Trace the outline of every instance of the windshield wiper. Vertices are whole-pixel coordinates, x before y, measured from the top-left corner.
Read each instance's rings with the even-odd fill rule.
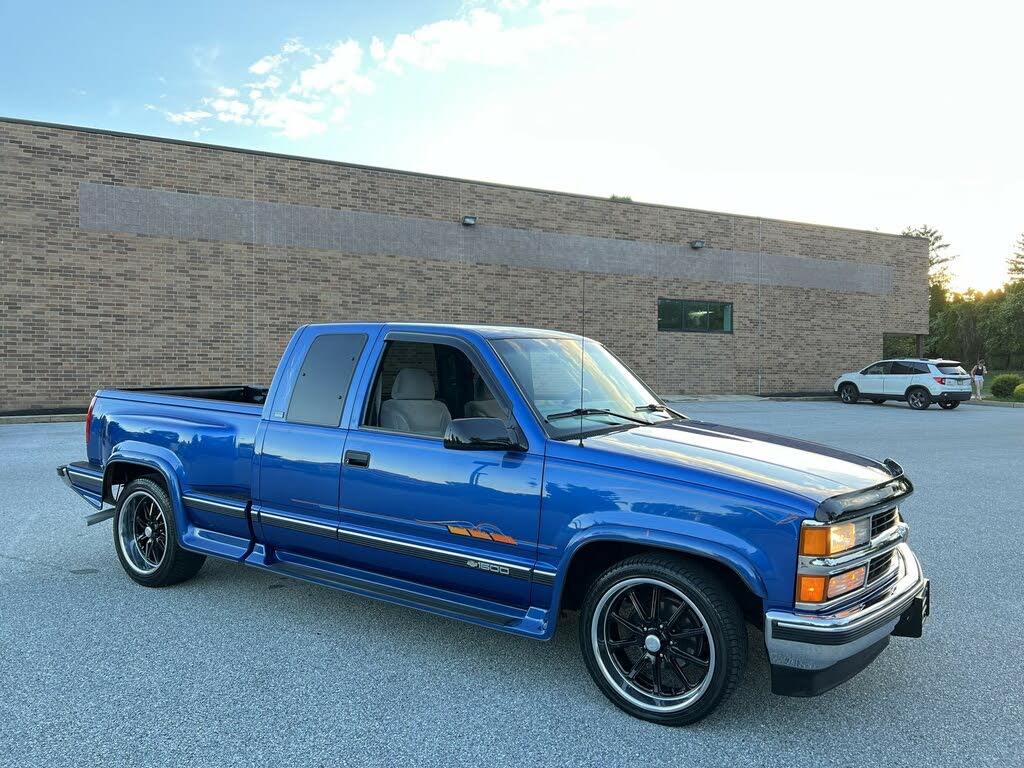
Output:
[[[549,422],[554,419],[595,415],[607,415],[615,417],[640,424],[651,425],[649,421],[632,416],[618,413],[606,409],[590,408],[578,408],[571,411],[550,414],[545,418]]]
[[[662,404],[654,403],[643,405],[639,405],[634,408],[634,412],[666,412],[672,414],[678,418],[688,418],[683,414]]]

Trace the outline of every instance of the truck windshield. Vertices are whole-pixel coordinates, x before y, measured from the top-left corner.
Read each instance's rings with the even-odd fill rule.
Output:
[[[562,338],[511,338],[491,341],[492,346],[535,411],[545,422],[548,433],[557,439],[569,438],[582,433],[602,431],[611,427],[629,427],[638,422],[651,424],[673,419],[675,415],[661,408],[656,395],[600,343],[589,341],[582,345],[578,339]],[[583,372],[582,399],[581,392],[581,366]]]

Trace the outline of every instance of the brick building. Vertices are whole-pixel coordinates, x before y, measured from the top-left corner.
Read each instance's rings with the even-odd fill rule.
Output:
[[[395,320],[527,325],[579,332],[603,341],[662,393],[771,393],[827,390],[837,373],[862,366],[881,355],[883,333],[927,334],[927,244],[922,239],[656,205],[642,204],[0,118],[0,413],[83,408],[91,392],[104,385],[268,383],[293,328],[312,321]]]

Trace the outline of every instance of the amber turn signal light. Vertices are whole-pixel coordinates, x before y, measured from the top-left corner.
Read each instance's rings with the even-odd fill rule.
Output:
[[[799,602],[810,603],[816,603],[823,602],[825,598],[826,586],[826,577],[814,575],[799,575],[797,585],[797,598]]]
[[[800,554],[807,556],[823,556],[829,554],[830,540],[830,530],[826,527],[812,527],[804,526],[801,531],[800,544]]]

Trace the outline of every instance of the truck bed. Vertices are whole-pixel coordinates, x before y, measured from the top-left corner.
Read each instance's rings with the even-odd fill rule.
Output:
[[[111,391],[140,393],[226,402],[251,404],[262,406],[266,398],[269,388],[264,386],[242,385],[221,385],[217,386],[179,386],[111,388]]]

